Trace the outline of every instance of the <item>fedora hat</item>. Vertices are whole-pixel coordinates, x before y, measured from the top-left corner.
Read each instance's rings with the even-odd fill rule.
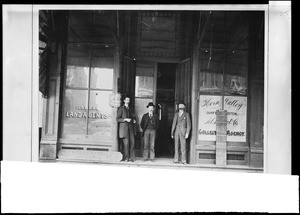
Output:
[[[155,107],[156,106],[152,103],[154,102],[149,102],[147,106],[146,105],[147,109],[150,105],[151,106]]]

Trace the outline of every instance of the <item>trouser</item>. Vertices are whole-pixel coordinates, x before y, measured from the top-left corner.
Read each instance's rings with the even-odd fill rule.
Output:
[[[174,162],[178,162],[179,160],[179,141],[180,143],[181,158],[181,162],[186,162],[186,140],[184,135],[177,129],[175,131],[175,149]]]
[[[148,159],[149,151],[150,148],[150,159],[153,160],[155,156],[155,151],[154,146],[155,148],[155,143],[156,131],[152,129],[146,129],[144,133],[144,144],[143,157],[145,160]]]
[[[135,148],[134,150],[135,141],[133,131],[129,130],[128,129],[128,133],[127,137],[124,137],[123,140],[123,146],[124,144],[123,151],[123,158],[126,160],[130,159],[131,160],[135,160]]]

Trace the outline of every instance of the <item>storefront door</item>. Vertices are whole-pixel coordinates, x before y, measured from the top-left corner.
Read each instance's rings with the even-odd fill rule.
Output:
[[[156,106],[155,111],[159,118],[160,127],[156,137],[155,148],[155,153],[157,158],[169,158],[173,157],[174,149],[174,140],[170,137],[172,124],[176,106],[175,91],[176,63],[141,62],[137,62],[136,67],[135,92],[134,105],[135,112],[138,124],[137,129],[138,130],[136,138],[136,155],[142,156],[144,142],[142,138],[140,124],[143,114],[148,113],[147,104],[152,101]]]
[[[146,107],[149,102],[155,102],[156,93],[156,68],[157,64],[154,62],[146,62],[138,61],[136,64],[135,88],[134,105],[134,109],[137,122],[136,131],[137,129],[136,142],[135,147],[137,156],[142,156],[143,150],[143,146],[142,130],[140,126],[143,114],[147,113],[148,111],[147,107]]]

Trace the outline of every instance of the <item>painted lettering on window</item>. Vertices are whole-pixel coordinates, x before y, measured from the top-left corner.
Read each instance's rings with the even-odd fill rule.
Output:
[[[87,113],[85,112],[79,112],[81,111],[76,112],[70,111],[66,111],[65,117],[66,116],[68,118],[87,118]],[[109,115],[101,113],[97,112],[90,112],[88,117],[90,118],[97,119],[107,119]]]

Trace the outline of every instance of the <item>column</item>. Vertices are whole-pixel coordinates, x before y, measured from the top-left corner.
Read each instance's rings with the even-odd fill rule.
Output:
[[[219,166],[226,166],[227,155],[226,144],[227,137],[226,133],[227,129],[227,111],[225,110],[219,110],[217,111],[216,112],[216,156],[216,165]]]

